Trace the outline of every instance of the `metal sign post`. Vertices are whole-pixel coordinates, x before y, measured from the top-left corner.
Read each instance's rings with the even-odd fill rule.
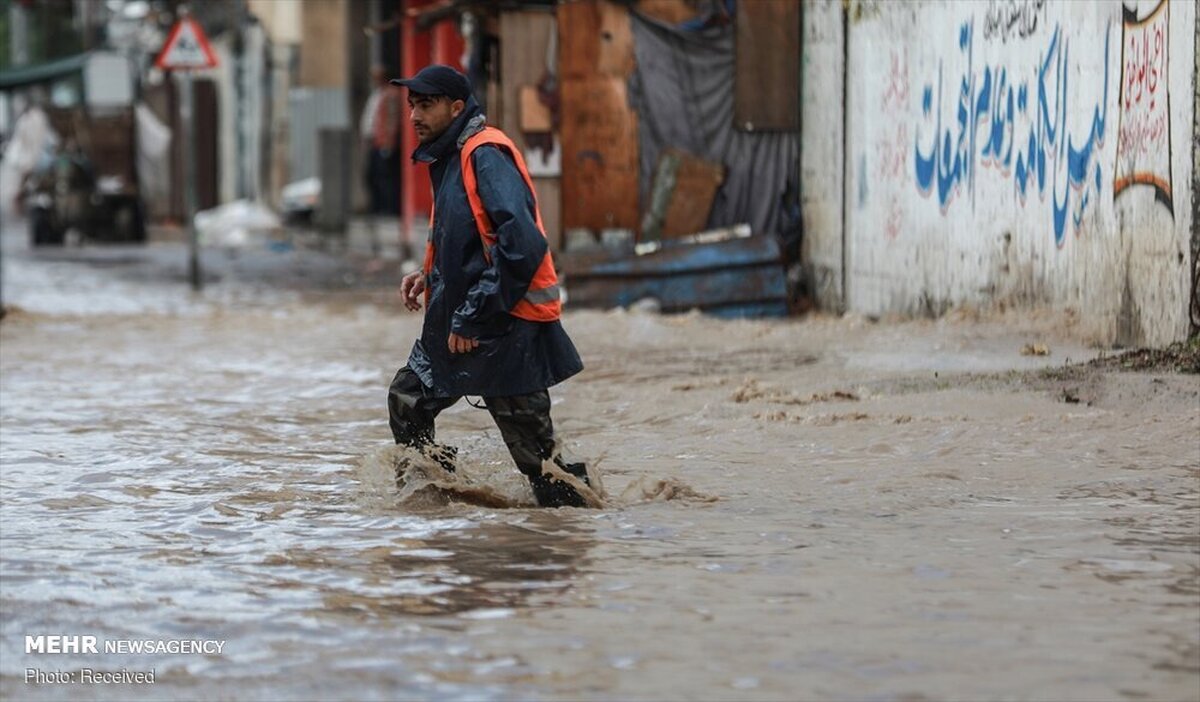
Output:
[[[181,75],[182,93],[180,97],[181,129],[184,187],[184,202],[187,234],[189,245],[189,278],[192,290],[199,292],[202,287],[199,242],[194,220],[196,208],[195,167],[195,148],[193,134],[193,83],[191,70],[184,70]]]
[[[202,286],[198,233],[195,228],[194,219],[196,210],[195,169],[196,160],[193,122],[194,118],[192,70],[216,67],[217,61],[206,36],[199,24],[189,17],[186,7],[180,7],[180,18],[174,26],[155,63],[159,69],[181,71],[180,115],[184,181],[184,199],[189,245],[189,276],[192,289],[198,292]]]

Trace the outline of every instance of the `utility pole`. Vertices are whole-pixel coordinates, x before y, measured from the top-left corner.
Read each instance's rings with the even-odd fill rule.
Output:
[[[182,91],[180,103],[181,125],[181,137],[183,141],[184,200],[189,246],[189,279],[193,291],[199,291],[202,286],[198,233],[195,227],[196,197],[195,186],[195,148],[193,136],[193,83],[191,71],[184,69],[181,73],[182,83]]]

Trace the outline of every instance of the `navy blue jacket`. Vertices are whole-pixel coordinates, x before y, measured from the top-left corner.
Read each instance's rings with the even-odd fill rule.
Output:
[[[472,155],[480,198],[495,230],[497,240],[488,263],[463,184],[460,150],[465,140],[485,127],[485,119],[473,97],[465,110],[436,141],[416,148],[412,159],[429,164],[436,212],[430,233],[436,254],[425,284],[430,291],[421,338],[413,346],[407,365],[438,395],[497,397],[526,394],[548,388],[583,370],[580,357],[560,322],[534,322],[514,317],[507,312],[524,296],[549,246],[536,225],[533,197],[510,156],[498,146],[482,145]],[[447,346],[450,331],[479,341],[479,347],[469,353],[451,354]]]

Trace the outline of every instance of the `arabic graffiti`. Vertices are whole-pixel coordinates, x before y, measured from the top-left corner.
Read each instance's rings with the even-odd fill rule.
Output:
[[[876,175],[881,179],[903,182],[908,175],[909,133],[908,122],[902,113],[908,103],[910,92],[907,50],[902,53],[892,51],[890,57],[890,68],[879,101],[880,114],[896,116],[887,121],[876,143]],[[896,239],[903,227],[904,213],[898,187],[891,194],[886,205],[884,232],[888,239]]]
[[[1103,92],[1097,96],[1086,131],[1073,134],[1067,124],[1069,115],[1087,114],[1077,105],[1071,105],[1069,41],[1060,27],[1056,27],[1031,79],[1020,81],[1018,73],[1002,66],[975,66],[973,51],[974,20],[961,24],[957,49],[966,57],[967,67],[951,106],[955,121],[943,129],[943,65],[939,60],[935,103],[934,84],[924,86],[921,105],[925,123],[934,122],[932,138],[924,137],[918,127],[914,148],[914,175],[919,192],[926,197],[935,192],[944,215],[965,185],[973,203],[977,166],[996,167],[1005,178],[1012,174],[1015,190],[1022,207],[1032,187],[1042,200],[1050,190],[1055,241],[1060,248],[1064,244],[1069,212],[1077,232],[1084,212],[1101,190],[1101,168],[1095,157],[1104,141],[1107,119],[1109,31],[1105,31]],[[1077,194],[1074,206],[1071,202],[1073,190]]]
[[[1027,38],[1035,32],[1045,4],[1045,0],[992,0],[984,17],[983,34],[985,40],[999,39],[1006,44],[1009,38]]]
[[[1135,12],[1126,9],[1123,23],[1119,122],[1116,165],[1114,176],[1114,199],[1134,184],[1150,185],[1155,189],[1156,198],[1173,214],[1171,166],[1170,118],[1168,86],[1168,1],[1163,1],[1143,20],[1138,20]]]

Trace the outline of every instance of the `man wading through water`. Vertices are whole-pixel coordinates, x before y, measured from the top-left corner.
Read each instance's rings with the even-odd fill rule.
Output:
[[[528,478],[539,506],[585,506],[585,501],[572,486],[543,472],[542,461],[550,459],[561,469],[587,482],[584,464],[566,464],[556,450],[548,388],[583,370],[579,355],[559,321],[561,305],[557,280],[532,187],[521,153],[502,132],[488,126],[465,76],[446,65],[424,67],[414,78],[390,81],[407,88],[411,117],[420,144],[411,157],[430,166],[434,203],[423,268],[404,277],[400,290],[408,310],[419,311],[423,294],[425,311],[422,335],[414,344],[406,366],[398,370],[388,393],[390,426],[397,444],[408,445],[436,458],[445,469],[453,471],[455,449],[434,444],[434,424],[437,414],[467,395],[482,396],[518,468]]]

